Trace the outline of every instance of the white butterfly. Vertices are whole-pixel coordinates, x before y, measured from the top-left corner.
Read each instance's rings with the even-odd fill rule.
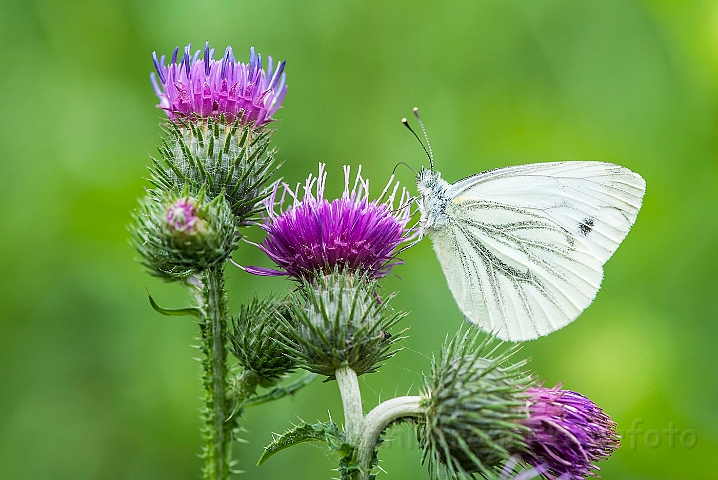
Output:
[[[602,265],[609,259],[634,223],[645,192],[645,182],[641,176],[624,167],[597,161],[571,161],[531,164],[501,168],[479,173],[449,185],[433,167],[433,156],[429,153],[431,170],[422,169],[418,175],[420,222],[420,236],[429,236],[454,298],[467,320],[505,340],[520,341],[533,339],[560,329],[572,321],[591,303],[600,287],[603,274]]]

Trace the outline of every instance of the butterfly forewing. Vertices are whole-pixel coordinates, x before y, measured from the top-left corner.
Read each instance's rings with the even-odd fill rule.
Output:
[[[555,222],[579,237],[602,263],[608,260],[634,223],[645,192],[645,181],[637,174],[626,168],[614,164],[591,161],[572,161],[530,164],[503,168],[481,173],[454,183],[448,193],[455,198],[468,197],[497,202],[543,213]]]
[[[503,339],[527,340],[555,331],[573,320],[590,304],[599,288],[602,277],[602,265],[613,253],[635,220],[646,185],[640,176],[620,166],[599,162],[557,162],[508,167],[478,174],[451,185],[447,193],[453,200],[446,209],[447,224],[431,234],[434,247],[456,301],[468,319]]]

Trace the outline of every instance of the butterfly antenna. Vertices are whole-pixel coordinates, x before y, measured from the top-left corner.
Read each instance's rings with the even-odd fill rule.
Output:
[[[394,175],[399,165],[403,165],[410,169],[415,175],[418,175],[418,172],[405,162],[398,162],[395,166],[392,172],[392,175]]]
[[[434,168],[433,165],[433,158],[429,151],[425,146],[421,139],[409,124],[407,118],[402,118],[401,122],[404,124],[415,137],[422,147],[429,160],[432,172]]]
[[[431,168],[432,172],[434,170],[433,159],[433,153],[427,133],[424,125],[421,119],[419,114],[418,107],[414,107],[413,112],[421,128],[427,144],[430,163]]]
[[[408,164],[404,162],[398,162],[393,169],[391,179],[389,183],[391,184],[395,175],[396,169],[397,169],[399,165],[403,165],[410,169],[414,174],[418,176],[420,174]],[[387,185],[382,194],[377,200],[377,202],[381,203],[388,192],[389,190],[390,185]],[[397,211],[401,209],[404,207],[400,207]]]

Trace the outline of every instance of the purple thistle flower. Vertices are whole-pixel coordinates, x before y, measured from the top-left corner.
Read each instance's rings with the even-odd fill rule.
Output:
[[[595,462],[609,457],[621,444],[616,433],[616,424],[596,405],[587,398],[575,392],[563,390],[558,386],[551,389],[542,387],[529,388],[526,393],[530,395],[528,402],[528,418],[520,422],[529,428],[531,432],[526,439],[528,450],[521,455],[525,461],[541,470],[548,470],[543,474],[553,479],[550,474],[560,476],[561,479],[580,480],[588,476],[597,476],[592,470],[598,470]]]
[[[324,198],[326,175],[324,164],[320,164],[318,177],[309,176],[305,184],[303,200],[299,201],[299,184],[294,192],[284,183],[281,198],[277,200],[279,183],[275,184],[274,190],[264,203],[268,213],[263,227],[269,235],[259,247],[279,266],[278,270],[252,266],[246,267],[246,271],[257,275],[272,276],[287,275],[298,279],[309,278],[319,273],[329,273],[335,270],[364,273],[373,278],[379,278],[387,275],[393,266],[401,263],[395,256],[395,250],[401,244],[414,238],[415,230],[405,228],[410,218],[409,193],[402,189],[399,210],[394,210],[393,205],[399,184],[395,184],[387,202],[381,203],[377,200],[368,201],[369,181],[361,177],[361,165],[352,189],[349,188],[350,167],[344,166],[345,186],[342,197],[330,202]],[[286,193],[294,199],[292,206],[284,210],[283,205]],[[380,198],[387,194],[393,182],[392,175]],[[316,184],[316,196],[311,192]]]
[[[166,218],[167,224],[170,230],[185,235],[193,235],[199,233],[206,233],[206,229],[202,221],[198,216],[198,212],[196,204],[191,198],[181,198],[173,203],[167,211]]]
[[[281,105],[287,90],[284,71],[286,61],[279,62],[275,70],[271,55],[267,60],[267,70],[262,69],[262,57],[251,48],[249,64],[236,62],[231,47],[227,47],[222,60],[213,60],[214,52],[207,41],[204,51],[203,60],[199,60],[200,50],[191,56],[191,44],[185,47],[181,62],[177,63],[179,47],[175,48],[170,65],[165,65],[165,56],[157,58],[156,51],[152,53],[159,83],[153,72],[150,76],[153,87],[160,100],[158,107],[165,110],[171,121],[186,117],[217,118],[223,115],[228,123],[232,123],[238,118],[243,125],[253,122],[257,128],[274,121],[272,117]]]

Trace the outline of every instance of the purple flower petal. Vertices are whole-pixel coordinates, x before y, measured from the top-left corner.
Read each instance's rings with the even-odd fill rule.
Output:
[[[243,269],[249,273],[260,276],[281,276],[286,275],[286,272],[268,268],[256,266],[247,266]]]
[[[598,470],[595,462],[609,457],[620,445],[619,438],[616,433],[616,424],[597,406],[587,398],[577,393],[557,387],[553,388],[536,387],[527,389],[529,396],[529,417],[522,422],[532,430],[527,440],[528,450],[523,456],[525,461],[538,468],[545,468],[553,474],[572,480],[581,480],[588,476],[595,476],[594,470]]]
[[[341,198],[329,201],[323,197],[326,177],[324,165],[320,164],[318,177],[309,176],[304,186],[304,195],[301,202],[298,197],[299,184],[294,192],[285,183],[282,197],[277,201],[277,195],[280,185],[276,184],[273,192],[265,202],[267,211],[263,228],[269,234],[259,248],[278,265],[279,270],[252,267],[246,270],[259,275],[267,275],[266,271],[277,272],[296,278],[306,278],[319,273],[327,273],[336,269],[365,273],[376,278],[386,276],[394,265],[401,263],[395,256],[398,246],[413,239],[416,232],[406,227],[410,218],[409,195],[405,190],[400,196],[400,207],[397,211],[393,207],[398,185],[394,188],[386,203],[368,200],[368,181],[362,178],[360,167],[353,189],[349,190],[349,169],[345,166],[345,189]],[[294,200],[293,205],[282,211],[285,195],[290,195]],[[393,182],[392,176],[385,192]],[[311,192],[316,187],[316,196]]]
[[[223,115],[228,123],[232,123],[238,119],[245,125],[251,122],[258,128],[274,121],[272,117],[281,105],[286,93],[287,88],[283,71],[285,62],[281,62],[275,70],[262,71],[261,55],[250,49],[250,64],[245,64],[235,61],[232,49],[228,46],[222,59],[214,60],[214,50],[206,43],[202,60],[200,61],[200,50],[191,55],[191,44],[185,47],[181,62],[177,64],[178,47],[173,53],[171,63],[165,66],[163,56],[158,60],[156,53],[152,56],[159,81],[151,80],[156,93],[160,101],[159,108],[165,110],[171,121],[186,117],[219,118]]]
[[[173,203],[168,209],[166,215],[167,226],[169,230],[184,235],[193,235],[206,232],[206,227],[203,222],[199,217],[196,202],[191,198],[181,198]]]

